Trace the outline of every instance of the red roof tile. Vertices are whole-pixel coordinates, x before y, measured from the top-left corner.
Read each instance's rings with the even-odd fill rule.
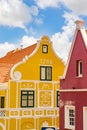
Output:
[[[8,52],[7,55],[1,58],[0,59],[0,63],[9,63],[14,64],[22,60],[26,55],[30,55],[34,50],[35,49],[37,44],[33,44],[35,45],[32,45],[26,48],[19,50],[18,49]]]
[[[30,55],[34,50],[35,49],[37,44],[34,44],[26,48],[19,50],[18,49],[14,50],[11,51],[7,53],[7,55],[1,58],[0,59],[0,83],[2,83],[7,82],[10,78],[10,71],[14,64],[18,63],[18,62],[22,61],[22,60],[26,55]]]

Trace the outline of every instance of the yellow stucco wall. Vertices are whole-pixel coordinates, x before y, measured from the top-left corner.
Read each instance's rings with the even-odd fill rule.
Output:
[[[4,116],[7,116],[6,121],[5,118],[3,123],[6,129],[7,130],[29,130],[38,130],[42,129],[43,126],[53,127],[57,129],[59,128],[59,109],[57,106],[57,97],[56,92],[59,91],[60,87],[59,81],[59,77],[62,76],[65,67],[63,62],[61,60],[55,53],[53,49],[53,46],[50,40],[47,36],[43,36],[41,40],[37,43],[37,47],[33,53],[29,56],[26,56],[23,60],[23,61],[18,63],[15,65],[14,66],[11,71],[11,75],[12,79],[10,80],[8,84],[9,84],[8,90],[4,90],[0,95],[4,95],[6,98],[10,98],[7,100],[8,99],[4,100],[7,101],[5,106],[7,107],[6,110],[6,115]],[[28,108],[22,108],[21,105],[21,91],[24,90],[32,90],[35,92],[34,97],[34,107]],[[52,67],[52,80],[48,81],[44,80],[40,80],[40,66],[48,66]],[[42,48],[43,44],[47,45],[48,47],[48,52],[46,53],[42,53]],[[0,119],[0,123],[1,121],[3,119]]]
[[[35,51],[29,56],[26,57],[28,58],[25,58],[24,62],[20,63],[17,63],[20,65],[16,65],[13,69],[13,74],[16,71],[20,71],[22,75],[21,79],[24,80],[40,80],[40,66],[52,66],[52,80],[54,81],[58,81],[59,79],[59,75],[60,77],[63,73],[64,69],[64,65],[60,58],[57,56],[53,50],[53,46],[48,37],[44,36],[38,44],[37,42],[37,47]],[[44,44],[48,45],[48,53],[42,53],[42,45]]]

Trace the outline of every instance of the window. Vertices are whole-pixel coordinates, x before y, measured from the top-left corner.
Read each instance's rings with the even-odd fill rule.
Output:
[[[42,46],[42,53],[48,53],[48,45],[44,44]]]
[[[74,129],[75,127],[75,106],[67,106],[66,104],[65,109],[65,128],[70,129]]]
[[[41,66],[40,69],[40,80],[44,80],[51,81],[52,79],[52,67],[48,66]]]
[[[21,93],[21,107],[34,107],[34,91],[30,90],[22,90]]]
[[[77,74],[76,75],[80,77],[82,76],[82,61],[80,60],[77,61],[77,65],[76,70],[77,68],[76,72]]]
[[[0,97],[0,108],[4,108],[4,97]]]
[[[59,101],[60,95],[59,91],[56,92],[57,100],[57,107],[59,107]]]
[[[74,119],[75,115],[75,113],[73,109],[69,109],[69,123],[71,126],[75,125]]]

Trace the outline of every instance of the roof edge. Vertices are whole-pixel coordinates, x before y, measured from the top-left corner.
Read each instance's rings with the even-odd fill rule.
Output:
[[[86,47],[87,49],[87,38],[86,31],[83,25],[84,25],[83,21],[79,21],[77,20],[76,22],[77,26],[76,24],[76,29],[74,34],[71,46],[68,56],[68,59],[65,69],[63,76],[62,75],[60,79],[62,79],[60,80],[65,79],[68,68],[70,60],[72,53],[74,47],[75,41],[78,31],[80,31]],[[79,27],[78,25],[79,23]]]

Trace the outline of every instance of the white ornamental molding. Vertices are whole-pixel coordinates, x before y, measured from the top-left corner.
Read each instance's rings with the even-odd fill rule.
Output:
[[[14,79],[19,80],[20,80],[22,76],[21,72],[17,71],[15,71],[13,75],[14,77]]]
[[[70,100],[65,101],[61,100],[60,99],[59,106],[62,107],[65,105],[69,105],[70,106],[75,104],[75,102]]]

